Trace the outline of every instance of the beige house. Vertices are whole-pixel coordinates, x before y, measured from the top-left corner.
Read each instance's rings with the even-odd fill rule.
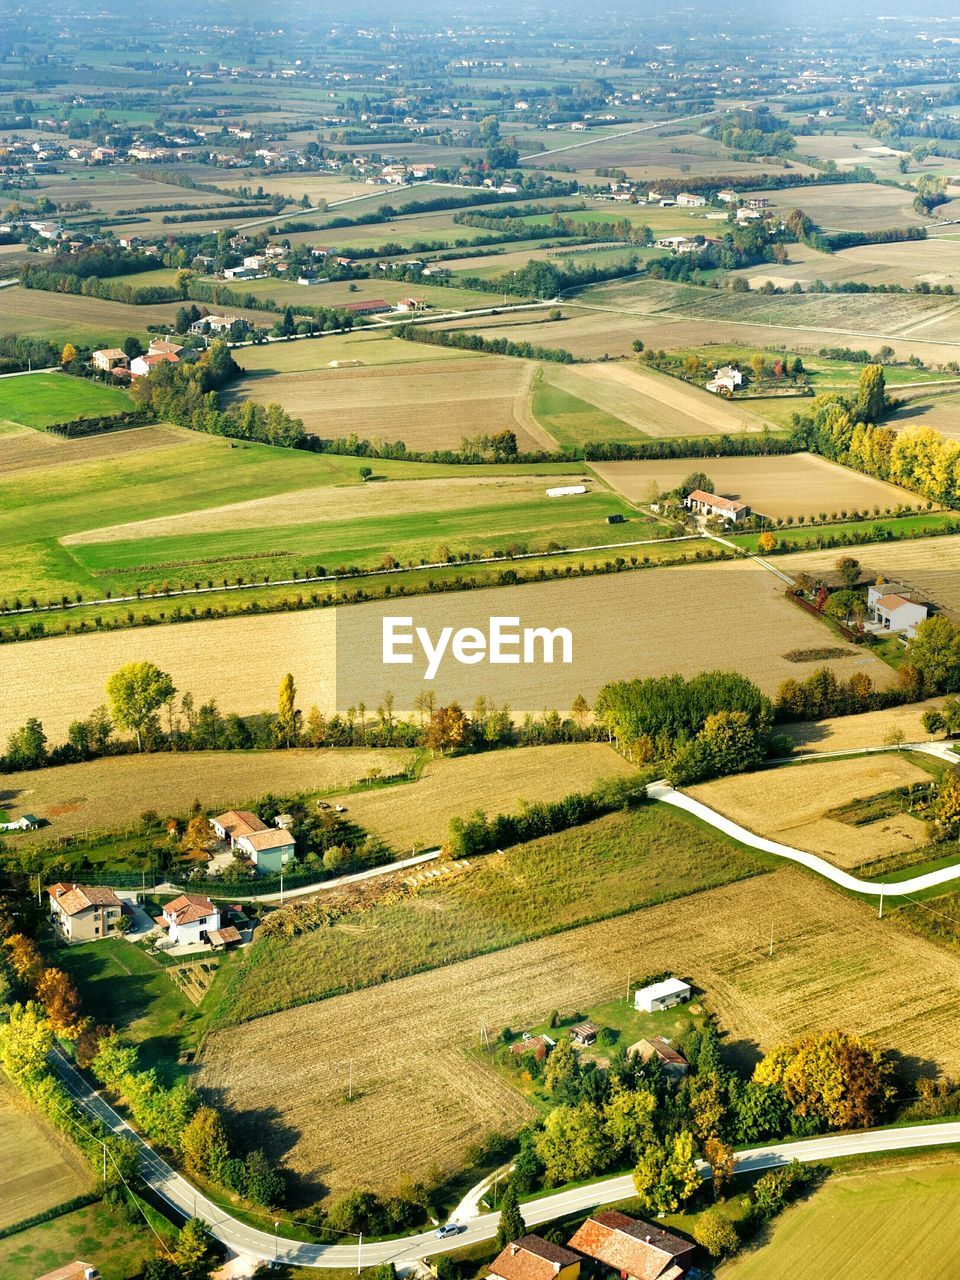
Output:
[[[548,1241],[536,1235],[530,1234],[508,1244],[490,1266],[489,1275],[494,1280],[577,1280],[580,1275],[581,1261],[580,1256],[572,1250]]]
[[[114,891],[108,887],[57,883],[48,890],[52,922],[61,935],[69,942],[83,942],[116,935],[122,918],[122,904]]]
[[[125,369],[129,368],[129,360],[125,353],[118,348],[94,350],[91,360],[94,368],[108,373],[118,368]]]
[[[681,1079],[688,1071],[689,1065],[686,1059],[664,1037],[655,1036],[638,1041],[628,1048],[628,1056],[637,1056],[645,1063],[656,1057],[662,1065],[667,1078],[673,1081]]]

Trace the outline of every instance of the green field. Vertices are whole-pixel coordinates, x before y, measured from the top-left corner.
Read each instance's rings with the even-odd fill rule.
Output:
[[[133,408],[129,395],[122,389],[81,378],[76,378],[60,373],[39,373],[0,379],[0,419],[39,429],[80,417],[109,416]]]
[[[150,956],[139,946],[121,939],[104,939],[61,949],[56,962],[72,976],[77,985],[85,1008],[95,1009],[98,1021],[114,1026],[128,1042],[138,1045],[141,1067],[155,1067],[162,1076],[174,1074],[179,1054],[195,1048],[202,1026],[202,1012],[183,995],[161,963]]]
[[[538,421],[562,447],[577,447],[594,441],[636,441],[643,438],[641,433],[616,417],[559,387],[554,386],[549,380],[549,371],[541,370],[533,387],[532,412]]]
[[[77,1260],[81,1260],[96,1266],[104,1280],[130,1280],[139,1275],[142,1267],[158,1251],[156,1238],[145,1224],[131,1225],[103,1203],[96,1203],[0,1241],[0,1272],[5,1280],[34,1280],[38,1276]]]
[[[0,479],[0,596],[57,596],[62,591],[101,594],[112,582],[91,577],[82,557],[57,541],[67,535],[114,524],[192,512],[253,499],[324,487],[351,486],[359,493],[361,459],[233,442],[183,431],[178,446],[146,453],[111,456],[112,437],[98,437],[105,456],[70,466],[41,466]],[[485,474],[508,475],[513,469],[377,461],[376,474],[386,480],[438,479],[453,475],[462,478]],[[457,506],[456,501],[439,494],[417,506],[430,509]],[[52,461],[66,460],[74,442],[61,442]],[[517,468],[517,473],[564,471],[564,466]],[[385,547],[375,526],[366,531],[382,554]],[[281,540],[284,546],[298,547],[289,530]],[[153,560],[168,558],[145,548],[142,554]]]
[[[869,535],[868,541],[880,543],[919,536],[924,533],[950,532],[948,526],[958,518],[951,512],[930,512],[930,513],[892,518],[870,518],[860,521],[849,521],[833,524],[798,527],[787,525],[774,531],[783,552],[806,550],[828,546],[828,540],[851,535]],[[756,552],[760,533],[733,535],[730,540],[750,551]]]
[[[765,862],[684,816],[653,805],[631,811],[614,813],[583,826],[485,857],[473,870],[447,887],[422,889],[419,893],[289,941],[263,937],[226,987],[215,1019],[221,1023],[244,1021],[274,1011],[430,969],[754,875],[765,869]]]
[[[950,1277],[960,1272],[960,1166],[954,1158],[935,1164],[921,1163],[913,1167],[875,1168],[859,1174],[844,1175],[842,1165],[809,1199],[788,1208],[771,1227],[768,1242],[720,1269],[721,1280],[767,1280],[771,1277],[787,1277],[791,1280],[818,1280],[824,1273],[824,1247],[829,1241],[830,1272],[849,1280],[878,1280],[882,1277]]]

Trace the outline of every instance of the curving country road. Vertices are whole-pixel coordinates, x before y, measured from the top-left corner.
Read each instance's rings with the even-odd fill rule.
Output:
[[[652,799],[680,808],[745,845],[804,866],[845,889],[876,897],[890,897],[910,895],[932,887],[960,880],[960,862],[903,880],[890,882],[864,880],[845,872],[819,856],[758,835],[706,805],[675,789],[664,780],[648,785],[647,793]],[[957,764],[957,757],[944,751],[945,743],[919,743],[906,745],[902,749],[933,755]],[[846,754],[859,755],[862,751],[832,753],[834,757]]]
[[[470,1220],[458,1236],[439,1241],[433,1230],[397,1240],[363,1243],[361,1239],[342,1244],[314,1244],[288,1239],[269,1229],[263,1230],[244,1224],[200,1192],[148,1146],[107,1101],[94,1091],[59,1051],[54,1051],[52,1062],[66,1088],[85,1111],[98,1117],[112,1132],[134,1140],[140,1148],[142,1176],[158,1195],[180,1214],[201,1218],[212,1235],[234,1253],[257,1260],[274,1260],[305,1267],[352,1269],[387,1262],[409,1262],[494,1238],[500,1214],[487,1212]],[[744,1173],[783,1165],[795,1159],[806,1163],[862,1154],[960,1144],[960,1121],[821,1137],[800,1142],[776,1144],[740,1151],[735,1166]],[[620,1174],[524,1203],[521,1210],[528,1228],[634,1195],[632,1174]],[[710,1176],[706,1165],[699,1161],[701,1176]]]

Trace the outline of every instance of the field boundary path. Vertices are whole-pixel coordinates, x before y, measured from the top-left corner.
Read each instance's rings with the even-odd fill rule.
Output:
[[[59,1078],[78,1106],[101,1121],[113,1134],[134,1140],[139,1152],[141,1175],[154,1192],[180,1215],[202,1219],[210,1234],[234,1253],[251,1259],[279,1261],[289,1265],[321,1268],[350,1269],[390,1262],[411,1262],[493,1239],[499,1223],[499,1213],[486,1213],[474,1219],[456,1236],[440,1241],[433,1230],[400,1239],[363,1244],[362,1237],[348,1244],[313,1244],[282,1237],[277,1230],[262,1230],[237,1220],[226,1209],[203,1194],[159,1156],[100,1094],[93,1090],[59,1050],[54,1050],[50,1060]],[[736,1171],[747,1172],[782,1166],[796,1160],[807,1163],[847,1156],[956,1144],[960,1142],[960,1121],[820,1137],[805,1141],[769,1145],[737,1152]],[[635,1193],[632,1174],[627,1173],[525,1202],[521,1208],[528,1228],[569,1214],[632,1197]],[[697,1168],[703,1178],[710,1177],[709,1168],[700,1160]]]
[[[880,898],[910,895],[940,885],[960,879],[960,862],[900,881],[888,882],[863,880],[844,871],[816,855],[758,835],[700,801],[675,789],[666,781],[657,781],[648,786],[647,793],[650,798],[682,809],[744,845],[802,865],[847,890]],[[952,752],[949,757],[937,749],[947,744],[924,743],[920,744],[904,744],[903,749],[934,755],[957,762]],[[863,749],[848,754],[863,754]],[[823,758],[816,754],[811,759]]]
[[[577,142],[520,156],[520,161],[543,157],[602,143],[646,133],[669,125],[701,119],[705,119],[716,113],[706,112],[646,124],[622,132],[599,135]]]

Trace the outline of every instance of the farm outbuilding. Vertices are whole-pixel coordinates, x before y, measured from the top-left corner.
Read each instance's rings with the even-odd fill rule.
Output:
[[[637,990],[634,999],[635,1009],[649,1013],[657,1012],[687,1002],[691,997],[692,991],[690,985],[680,980],[671,977]]]
[[[570,1038],[573,1043],[583,1046],[587,1046],[591,1045],[596,1041],[599,1029],[595,1024],[589,1021],[585,1021],[572,1027],[570,1031]]]

